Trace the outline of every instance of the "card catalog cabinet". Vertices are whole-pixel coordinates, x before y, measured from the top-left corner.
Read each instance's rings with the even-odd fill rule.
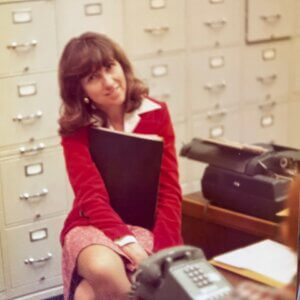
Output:
[[[243,40],[243,25],[245,12],[244,9],[244,1],[228,0],[189,0],[187,3],[187,20],[188,46],[194,49],[221,46],[231,46],[240,44]]]
[[[174,1],[166,0],[127,0],[124,2],[125,8],[125,25],[124,29],[125,37],[125,45],[127,49],[132,57],[143,56],[149,54],[159,53],[163,51],[169,51],[183,49],[185,48],[185,0],[179,0]]]
[[[57,21],[57,26],[59,29],[58,40],[60,53],[68,40],[71,38],[77,36],[86,31],[94,31],[103,33],[116,40],[119,44],[123,44],[123,0],[113,0],[115,1],[107,0],[95,1],[91,0],[62,0],[56,1]]]
[[[296,0],[284,0],[286,1],[278,0],[246,0],[247,5],[246,12],[246,22],[247,20],[246,29],[246,38],[248,42],[261,42],[285,38],[293,36],[295,30],[294,26],[296,18],[294,13],[296,6]]]
[[[211,50],[192,52],[188,58],[188,66],[187,70],[188,74],[188,94],[191,101],[193,113],[197,113],[202,111],[211,109],[217,105],[221,105],[227,107],[238,103],[239,99],[240,75],[240,53],[239,48],[227,48],[225,49]]]
[[[183,121],[185,118],[186,103],[185,94],[185,57],[184,53],[178,53],[180,54],[163,55],[153,58],[134,61],[134,66],[138,76],[148,84],[149,88],[149,95],[156,99],[167,102],[172,118],[174,122]]]

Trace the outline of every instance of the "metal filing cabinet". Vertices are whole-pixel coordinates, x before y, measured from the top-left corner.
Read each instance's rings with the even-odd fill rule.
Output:
[[[185,1],[183,0],[172,1],[168,0],[125,0],[125,25],[124,29],[125,37],[125,45],[129,53],[133,57],[137,57],[155,53],[185,49]]]
[[[62,291],[61,269],[60,265],[61,255],[61,247],[59,243],[59,233],[69,205],[68,185],[62,153],[57,132],[57,122],[59,106],[59,99],[57,81],[57,49],[56,26],[55,1],[2,1],[0,5],[0,28],[6,28],[0,31],[0,38],[4,47],[0,47],[0,87],[1,91],[0,116],[1,139],[0,144],[0,181],[1,191],[0,200],[1,222],[0,227],[2,262],[0,266],[0,287],[3,287],[3,273],[5,284],[3,294],[0,298],[7,299],[15,299],[29,293],[40,292],[50,288],[58,293]]]
[[[189,48],[195,49],[218,47],[231,46],[239,44],[243,41],[243,25],[245,12],[244,9],[244,1],[228,0],[189,0],[187,3],[187,19],[188,41]]]

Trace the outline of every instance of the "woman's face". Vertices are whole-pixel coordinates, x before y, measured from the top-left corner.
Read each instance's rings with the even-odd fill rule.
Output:
[[[119,62],[115,60],[113,60],[107,64],[108,65],[103,66],[98,70],[88,75],[81,80],[81,84],[86,94],[93,102],[96,106],[104,111],[110,110],[112,108],[118,106],[122,106],[125,100],[126,94],[126,90],[127,86],[124,72]]]

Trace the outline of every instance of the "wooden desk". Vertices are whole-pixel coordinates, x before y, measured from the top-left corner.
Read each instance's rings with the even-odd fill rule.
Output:
[[[202,248],[207,257],[210,258],[216,255],[268,238],[276,240],[280,240],[279,233],[279,224],[266,220],[247,215],[212,205],[199,192],[183,196],[183,235],[185,243]]]

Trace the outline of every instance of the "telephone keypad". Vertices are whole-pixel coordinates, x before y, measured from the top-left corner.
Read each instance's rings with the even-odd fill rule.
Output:
[[[199,266],[186,266],[184,269],[184,271],[187,275],[198,288],[201,288],[208,285],[212,283],[212,281],[207,277],[203,271]]]

